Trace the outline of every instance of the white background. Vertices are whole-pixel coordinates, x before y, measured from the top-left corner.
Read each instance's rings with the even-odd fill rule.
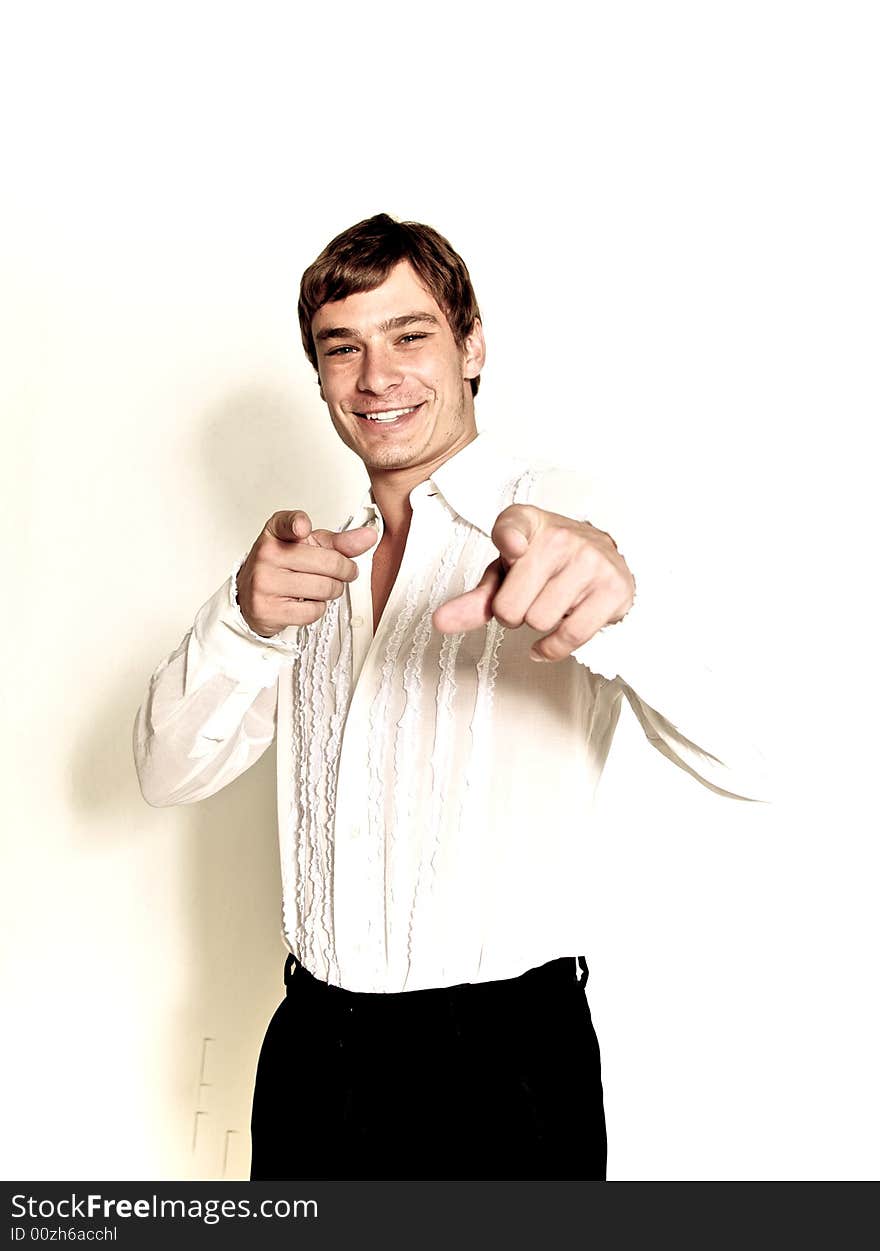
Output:
[[[259,1041],[282,989],[272,752],[225,792],[193,808],[150,810],[138,795],[129,732],[149,675],[276,508],[304,506],[332,526],[361,482],[360,466],[336,441],[297,337],[296,296],[300,273],[335,232],[378,210],[435,224],[469,262],[490,343],[477,420],[520,445],[618,477],[639,498],[642,518],[682,573],[682,608],[752,712],[754,735],[778,770],[778,801],[770,808],[713,796],[648,749],[626,717],[603,784],[595,880],[584,887],[595,930],[589,991],[603,1053],[612,1178],[863,1178],[877,1176],[876,694],[873,491],[878,317],[877,43],[870,3],[365,4],[200,4],[10,5],[0,30],[3,135],[2,272],[4,586],[3,1175],[12,1178],[246,1177],[249,1102]]]

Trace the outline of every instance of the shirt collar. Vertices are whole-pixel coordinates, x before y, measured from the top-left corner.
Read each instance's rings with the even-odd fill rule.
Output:
[[[490,537],[502,503],[503,490],[526,469],[526,462],[509,450],[498,437],[482,433],[438,468],[432,476],[431,481],[453,511]]]
[[[416,492],[429,492],[432,487],[439,492],[452,511],[490,537],[502,503],[503,490],[527,468],[526,461],[509,450],[497,436],[479,433],[477,437],[441,465],[426,483],[418,485],[411,494],[411,499]],[[369,486],[349,524],[365,524],[376,517],[378,511]]]

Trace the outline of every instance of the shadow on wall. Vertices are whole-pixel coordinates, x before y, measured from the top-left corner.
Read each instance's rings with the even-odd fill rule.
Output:
[[[190,951],[181,954],[192,977],[168,1040],[164,1094],[177,1111],[167,1141],[167,1158],[179,1161],[192,1152],[192,1177],[246,1176],[249,1157],[249,1105],[259,1045],[272,1011],[283,996],[282,970],[285,951],[281,937],[274,744],[247,773],[212,798],[176,809],[171,821],[174,838],[180,840],[180,860],[167,866],[173,897],[157,900],[151,915],[173,933],[183,911]],[[300,506],[314,512],[316,524],[333,526],[363,490],[363,468],[351,454],[347,456],[328,420],[296,418],[296,398],[281,387],[244,387],[206,411],[196,431],[208,498],[204,556],[223,570],[250,545],[273,510]],[[88,733],[73,747],[71,805],[97,828],[124,831],[132,825],[125,815],[136,805],[136,825],[143,827],[143,801],[138,792],[130,746],[132,724],[152,670],[162,660],[164,643],[151,652],[148,639],[135,649],[124,639],[112,670],[127,677],[103,702]],[[192,603],[180,604],[181,637],[201,603],[197,594]],[[168,516],[170,510],[161,480],[156,482],[154,505]],[[193,1137],[181,1151],[180,1126],[191,1126]],[[146,594],[137,607],[148,622],[150,612]],[[162,588],[160,575],[152,577],[150,599]],[[167,832],[170,815],[157,813],[157,820]]]
[[[247,550],[272,512],[299,507],[309,512],[316,527],[335,528],[366,490],[367,480],[361,461],[340,442],[326,409],[316,394],[299,401],[292,399],[289,388],[250,387],[225,397],[207,413],[198,431],[199,446],[192,451],[206,467],[205,484],[211,494],[206,503],[216,537],[236,553]]]

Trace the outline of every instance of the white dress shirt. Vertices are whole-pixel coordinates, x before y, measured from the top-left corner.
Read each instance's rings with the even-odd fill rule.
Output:
[[[737,736],[722,732],[724,714],[699,692],[705,674],[675,655],[656,623],[671,620],[649,570],[640,569],[625,518],[615,518],[594,485],[576,475],[519,461],[482,434],[411,492],[412,520],[400,571],[374,635],[370,577],[373,548],[357,559],[359,575],[316,623],[265,639],[250,630],[237,607],[234,575],[204,604],[180,646],[154,673],[135,724],[134,749],[143,796],[154,805],[194,802],[218,791],[252,764],[277,734],[277,799],[283,891],[282,931],[288,948],[320,979],[357,991],[392,992],[512,977],[557,957],[579,954],[586,947],[581,887],[587,868],[591,806],[625,698],[650,743],[706,785],[728,796],[759,799],[765,794],[759,755],[740,741],[736,769],[718,747]],[[432,628],[431,615],[442,602],[474,586],[497,552],[489,539],[496,516],[512,502],[526,502],[590,522],[612,535],[637,578],[636,603],[622,623],[607,627],[564,662],[538,664],[528,657],[536,632],[497,624],[445,637]],[[343,528],[383,523],[370,492]]]

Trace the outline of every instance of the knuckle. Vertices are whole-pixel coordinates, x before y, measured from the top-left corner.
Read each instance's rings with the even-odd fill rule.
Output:
[[[634,603],[634,598],[631,594],[624,596],[617,601],[613,614],[608,621],[614,623],[621,621],[630,611]]]
[[[633,596],[631,580],[618,569],[611,566],[603,580],[606,592],[610,598],[619,604],[631,604]]]
[[[537,607],[533,605],[526,613],[524,619],[526,625],[539,632],[550,630],[556,623],[556,618],[552,617],[546,608]]]
[[[280,549],[280,540],[271,531],[265,530],[257,539],[252,549],[251,556],[254,564],[269,563],[274,553]]]
[[[545,532],[544,540],[549,550],[557,556],[567,556],[571,554],[573,549],[573,533],[566,527],[551,525]]]
[[[505,628],[517,628],[523,621],[522,615],[517,613],[515,605],[507,598],[500,594],[493,599],[491,609],[493,617]]]
[[[548,651],[554,659],[560,659],[566,656],[580,644],[582,640],[579,633],[568,624],[567,620],[563,619],[556,627],[551,635],[544,641]]]
[[[560,625],[556,632],[556,636],[559,642],[560,646],[565,648],[566,654],[577,647],[582,641],[579,631],[575,630],[564,620]]]
[[[320,598],[326,599],[335,597],[337,593],[337,588],[341,586],[341,581],[338,576],[338,573],[335,567],[322,569],[320,582],[321,588]]]
[[[589,575],[593,575],[603,558],[593,543],[582,539],[578,544],[576,554],[576,560],[579,568]]]

